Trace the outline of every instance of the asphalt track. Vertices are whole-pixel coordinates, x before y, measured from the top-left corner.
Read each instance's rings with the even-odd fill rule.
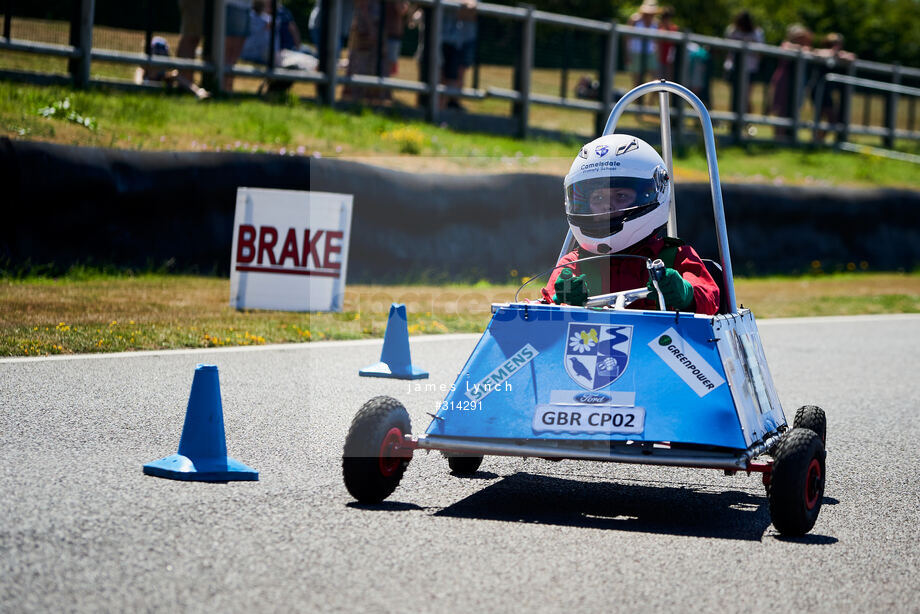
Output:
[[[340,477],[341,445],[353,412],[373,394],[391,394],[406,402],[416,431],[422,431],[442,392],[411,390],[405,382],[357,378],[356,370],[377,360],[380,342],[330,343],[245,350],[160,352],[85,358],[0,360],[0,611],[450,611],[615,611],[920,612],[920,481],[917,470],[920,315],[762,321],[761,331],[772,372],[787,414],[806,402],[822,405],[829,415],[828,483],[822,513],[811,535],[797,539],[781,538],[772,528],[760,478],[716,472],[578,462],[488,458],[475,478],[451,477],[440,454],[417,454],[397,492],[381,506],[365,507],[352,504]],[[260,471],[260,481],[223,484],[184,483],[141,475],[141,464],[176,452],[195,363],[219,365],[229,453]],[[449,386],[476,340],[472,335],[413,339],[413,360],[432,374],[422,385]]]

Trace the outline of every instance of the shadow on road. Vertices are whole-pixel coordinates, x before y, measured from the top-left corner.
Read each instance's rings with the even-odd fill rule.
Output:
[[[784,542],[811,545],[829,545],[837,543],[839,540],[835,537],[810,533],[800,537],[791,537],[780,535],[773,535],[774,539]],[[819,517],[818,523],[820,523],[820,519]]]
[[[459,474],[451,471],[451,475],[458,478],[468,480],[492,480],[500,477],[497,473],[482,471],[478,471],[473,474]]]
[[[666,534],[760,541],[771,522],[766,497],[736,490],[716,492],[696,486],[661,487],[636,484],[586,482],[518,472],[488,486],[476,493],[435,513],[436,516],[479,519]]]
[[[357,509],[371,511],[385,511],[392,512],[425,510],[426,508],[420,506],[412,503],[393,501],[386,501],[376,504],[363,504],[353,501],[346,504],[347,507]]]

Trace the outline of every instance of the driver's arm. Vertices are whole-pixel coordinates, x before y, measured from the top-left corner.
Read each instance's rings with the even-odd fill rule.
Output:
[[[548,282],[542,291],[542,296],[548,303],[555,302],[562,302],[568,304],[577,304],[565,299],[577,300],[578,296],[560,296],[559,288],[556,287],[563,270],[570,270],[574,278],[579,277],[578,265],[573,263],[579,259],[578,250],[573,250],[561,258],[556,265],[558,268],[554,269],[550,275]],[[577,290],[577,288],[573,288],[570,281],[567,287],[561,288],[562,292],[567,294],[566,290]],[[587,298],[587,288],[585,284],[585,302]],[[582,282],[576,282],[577,285],[582,285],[584,276],[582,276]],[[583,300],[579,305],[585,304]]]
[[[693,303],[690,309],[696,313],[711,315],[718,313],[720,301],[720,294],[719,287],[708,271],[696,251],[690,245],[683,245],[678,250],[675,256],[673,267],[679,273],[681,278],[690,284],[693,294]]]
[[[555,268],[550,274],[547,284],[545,285],[543,295],[551,298],[555,291],[555,284],[563,268]],[[578,258],[577,250],[565,254],[556,264],[557,267],[568,265],[568,268],[572,269],[573,273],[577,274],[577,265],[573,264]]]

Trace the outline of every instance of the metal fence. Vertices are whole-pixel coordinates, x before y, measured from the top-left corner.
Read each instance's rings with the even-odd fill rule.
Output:
[[[848,144],[853,137],[877,139],[890,150],[899,140],[919,141],[915,108],[920,89],[920,69],[860,60],[830,66],[827,58],[810,52],[680,32],[649,31],[618,24],[538,11],[528,6],[512,7],[483,3],[476,8],[479,23],[500,22],[511,50],[510,82],[486,84],[480,69],[489,61],[478,52],[470,87],[450,88],[441,83],[442,54],[430,52],[441,49],[443,11],[461,7],[457,0],[415,0],[425,13],[419,33],[416,79],[386,76],[377,61],[376,74],[348,74],[338,65],[342,51],[340,37],[324,35],[341,31],[342,0],[326,0],[319,30],[323,33],[315,49],[319,67],[312,71],[285,69],[275,65],[272,53],[265,65],[226,62],[225,48],[225,0],[207,0],[203,52],[191,59],[151,55],[151,37],[160,34],[177,41],[178,15],[174,1],[144,0],[144,23],[116,27],[100,24],[100,15],[118,14],[114,0],[59,0],[59,14],[43,20],[23,17],[24,0],[0,0],[3,17],[0,44],[0,77],[71,83],[78,88],[97,83],[140,88],[114,70],[101,70],[100,66],[176,68],[200,72],[213,88],[220,90],[226,74],[241,78],[313,84],[317,102],[331,106],[343,103],[342,88],[365,88],[413,94],[426,120],[439,123],[445,116],[441,98],[447,96],[472,101],[500,101],[508,104],[507,116],[518,136],[526,137],[534,126],[533,109],[547,107],[592,114],[594,134],[599,134],[619,94],[615,81],[627,79],[621,49],[631,39],[650,40],[675,46],[672,80],[691,86],[710,106],[713,120],[722,126],[723,136],[737,142],[764,140],[755,128],[762,125],[772,130],[771,142],[824,143],[828,133],[838,145]],[[598,48],[599,63],[589,73],[595,77],[596,100],[572,96],[572,68],[563,47],[556,88],[534,85],[536,40],[547,28],[565,32],[566,39],[592,37]],[[752,73],[744,68],[752,55],[787,72],[789,97],[785,104],[776,105],[776,92],[762,74],[757,84],[761,92],[760,103],[753,99]],[[675,144],[681,144],[686,131],[684,117],[691,111],[679,103],[672,110]],[[736,67],[728,80],[719,78],[722,60],[731,57]],[[38,65],[13,61],[24,56],[45,58],[49,62]],[[657,114],[656,108],[638,106],[629,111],[639,114]],[[273,21],[277,15],[277,0],[267,2]],[[695,57],[700,49],[706,50],[709,58],[701,63]],[[277,30],[271,26],[272,49]],[[722,93],[709,92],[714,83]]]

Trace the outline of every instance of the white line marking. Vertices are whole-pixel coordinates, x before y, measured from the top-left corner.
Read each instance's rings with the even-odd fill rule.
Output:
[[[800,324],[842,323],[861,323],[884,322],[909,321],[916,321],[920,320],[920,314],[882,314],[839,316],[790,317],[782,318],[758,319],[757,322],[758,326],[765,325]]]
[[[382,345],[383,339],[362,339],[358,340],[324,341],[318,342],[275,344],[251,346],[236,346],[216,348],[196,348],[108,353],[76,354],[68,354],[32,357],[14,357],[0,358],[0,364],[77,360],[186,355],[235,352],[285,351],[311,350],[326,348]],[[766,326],[790,324],[851,323],[893,322],[902,321],[920,321],[920,314],[880,314],[876,315],[832,316],[763,319],[757,320],[758,326]],[[409,340],[412,344],[442,341],[461,341],[478,339],[481,335],[474,333],[458,333],[454,334],[412,336]]]
[[[366,346],[382,346],[383,339],[348,340],[242,346],[235,346],[215,348],[195,348],[107,353],[77,354],[67,354],[31,357],[18,357],[0,358],[0,364],[71,360],[146,357],[239,352],[285,351],[314,350],[328,348]],[[475,340],[482,335],[473,333],[457,333],[458,334],[422,335],[409,337],[411,344],[445,341],[445,342]]]

